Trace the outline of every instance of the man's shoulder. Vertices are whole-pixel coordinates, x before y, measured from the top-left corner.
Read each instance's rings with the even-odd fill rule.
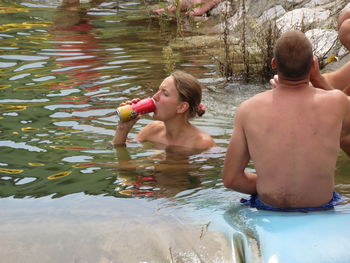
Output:
[[[252,105],[250,104],[255,104],[259,103],[260,104],[264,102],[270,101],[270,100],[272,97],[272,90],[269,90],[262,92],[255,95],[241,103],[241,107],[246,107]]]
[[[239,106],[236,112],[236,116],[238,115],[244,117],[242,118],[246,118],[250,115],[257,111],[262,109],[265,106],[263,105],[267,105],[271,104],[272,98],[272,92],[273,91],[269,90],[257,94],[250,98],[242,102]]]
[[[334,89],[327,92],[333,96],[340,98],[347,98],[347,96],[343,91],[336,89]]]
[[[338,100],[348,101],[347,100],[347,95],[343,92],[342,91],[337,89],[329,90],[325,90],[316,88],[316,90],[317,94],[327,99]]]
[[[317,91],[318,95],[318,99],[317,100],[319,105],[323,105],[322,107],[328,108],[328,110],[331,108],[335,110],[335,109],[339,109],[345,112],[347,112],[349,108],[349,99],[347,95],[343,92],[339,90],[335,89],[331,90],[327,90],[327,91],[318,89]]]

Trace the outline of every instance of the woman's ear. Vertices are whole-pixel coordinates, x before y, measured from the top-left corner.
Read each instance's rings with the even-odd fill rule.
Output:
[[[189,108],[189,103],[187,102],[183,102],[185,101],[181,102],[180,103],[177,108],[177,113],[180,113],[181,114],[186,112]]]

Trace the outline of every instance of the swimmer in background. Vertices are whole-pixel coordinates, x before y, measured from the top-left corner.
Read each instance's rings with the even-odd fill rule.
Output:
[[[319,70],[318,70],[312,75],[310,80],[315,87],[318,87],[326,90],[337,89],[344,91],[348,95],[350,95],[350,62],[347,62],[344,66],[332,72],[321,74]],[[350,7],[341,12],[338,18],[338,31],[339,39],[343,46],[349,50],[350,50]]]
[[[350,8],[347,8],[341,12],[338,18],[338,25],[339,39],[342,44],[349,50],[350,50]]]
[[[203,151],[215,146],[215,143],[210,135],[204,131],[196,127],[190,123],[190,119],[197,116],[203,116],[205,109],[201,103],[202,95],[202,86],[196,78],[189,74],[182,71],[174,71],[171,75],[164,79],[160,86],[158,91],[153,97],[156,107],[153,117],[154,121],[146,125],[137,135],[135,140],[141,142],[151,142],[157,147],[163,148],[172,147],[177,147],[183,149],[189,149],[197,152]],[[121,146],[125,145],[129,132],[135,124],[140,118],[138,115],[136,118],[128,121],[119,122],[112,142],[113,146]]]
[[[274,57],[271,64],[273,68],[277,69],[278,81],[273,89],[258,94],[242,103],[236,111],[234,129],[227,151],[223,172],[223,178],[225,186],[239,192],[251,194],[250,200],[242,200],[245,204],[262,209],[277,211],[310,211],[331,208],[340,201],[340,195],[334,192],[334,177],[337,158],[340,147],[339,142],[342,134],[349,134],[349,119],[350,111],[348,98],[344,93],[338,90],[328,91],[313,87],[309,83],[318,66],[313,58],[312,45],[303,33],[299,31],[285,32],[277,41],[274,50]],[[251,159],[254,163],[256,174],[244,170]]]
[[[318,66],[310,77],[310,80],[313,86],[326,90],[330,90],[337,89],[343,91],[346,95],[350,96],[350,61],[338,69],[332,72],[321,74]],[[339,39],[343,46],[350,50],[350,7],[341,12],[338,18],[338,29]],[[346,154],[350,157],[350,135],[346,134],[343,134],[340,139],[341,147]],[[318,65],[316,57],[314,58],[316,67]],[[349,103],[350,107],[350,98],[348,96]],[[278,81],[275,77],[275,82]]]
[[[224,0],[174,0],[174,2],[178,1],[179,9],[181,11],[185,11],[187,15],[194,16],[200,16],[204,14],[210,10]],[[157,9],[152,11],[158,14],[163,14],[161,13],[167,12],[166,11],[175,13],[177,11],[177,7],[176,4],[172,4],[167,7],[167,10],[163,8]]]

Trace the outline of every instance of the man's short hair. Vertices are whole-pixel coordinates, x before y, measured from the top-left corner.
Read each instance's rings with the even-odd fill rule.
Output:
[[[274,50],[274,57],[276,61],[277,65],[277,71],[283,75],[287,79],[293,80],[297,80],[301,79],[307,75],[311,67],[313,59],[313,55],[312,46],[310,42],[307,38],[304,33],[296,30],[292,30],[283,34],[277,41]]]

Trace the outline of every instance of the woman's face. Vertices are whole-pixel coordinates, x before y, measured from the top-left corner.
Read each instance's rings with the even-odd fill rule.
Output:
[[[177,114],[177,109],[180,103],[181,103],[179,99],[179,94],[176,88],[174,80],[172,76],[168,76],[170,77],[165,78],[159,87],[159,89],[157,93],[153,96],[156,106],[156,110],[154,113],[153,118],[157,120],[161,120],[163,121],[168,119],[171,118]]]

